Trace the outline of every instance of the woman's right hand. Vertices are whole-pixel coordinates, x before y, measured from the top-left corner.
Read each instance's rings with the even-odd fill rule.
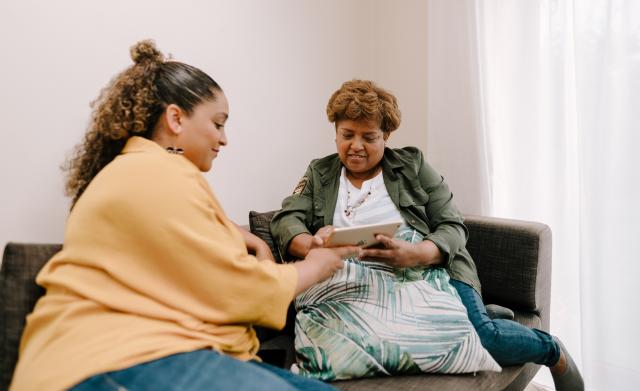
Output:
[[[327,225],[318,230],[314,236],[308,233],[302,233],[295,236],[291,241],[287,249],[287,252],[294,257],[303,258],[313,249],[325,247],[324,246],[333,230],[333,226]]]
[[[311,246],[309,250],[325,247],[326,244],[334,229],[332,225],[327,225],[320,228],[315,234],[312,238]]]
[[[344,259],[357,255],[360,249],[355,246],[343,246],[345,247],[325,248],[318,248],[310,250],[304,260],[294,263],[294,265],[298,271],[298,282],[296,287],[295,296],[296,296],[310,287],[330,277],[337,271],[344,267]]]

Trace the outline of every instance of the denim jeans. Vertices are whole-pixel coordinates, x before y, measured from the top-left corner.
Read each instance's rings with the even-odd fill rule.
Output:
[[[72,388],[73,391],[150,390],[231,390],[236,391],[251,390],[335,390],[335,388],[318,380],[306,378],[297,375],[287,370],[263,363],[254,361],[244,362],[212,350],[198,350],[192,352],[176,354],[121,370],[100,374],[89,378]]]
[[[560,348],[548,333],[534,328],[529,328],[511,320],[499,319],[492,320],[487,313],[481,297],[470,285],[456,280],[451,279],[450,284],[455,287],[468,313],[469,319],[478,333],[482,345],[501,366],[519,365],[530,362],[548,366],[554,365],[560,357]]]

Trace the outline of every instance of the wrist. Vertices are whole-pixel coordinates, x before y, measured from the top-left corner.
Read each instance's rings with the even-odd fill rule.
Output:
[[[311,248],[312,242],[312,238],[310,234],[306,233],[300,233],[293,238],[290,242],[287,252],[291,255],[298,258],[305,258],[309,252]]]
[[[259,246],[261,244],[262,240],[250,232],[246,230],[242,229],[241,232],[243,235],[247,249],[252,250],[256,250]]]
[[[419,246],[422,251],[420,251],[420,264],[427,266],[436,265],[441,263],[441,254],[438,247],[433,242],[429,240],[425,240]]]
[[[306,239],[305,246],[305,251],[304,256],[306,257],[313,248],[313,244],[314,238],[312,235],[308,235],[304,238]]]
[[[323,276],[323,272],[321,262],[316,262],[307,259],[303,259],[303,260],[296,262],[293,264],[296,268],[298,272],[298,281],[296,289],[296,296],[310,287],[320,282],[324,279]]]

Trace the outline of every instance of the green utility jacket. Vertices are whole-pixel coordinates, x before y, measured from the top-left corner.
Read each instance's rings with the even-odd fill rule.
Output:
[[[480,285],[475,264],[465,247],[469,232],[463,223],[463,218],[451,200],[453,196],[443,178],[424,159],[422,152],[413,146],[399,149],[385,148],[382,164],[384,182],[391,199],[399,210],[406,223],[424,235],[424,239],[433,241],[443,254],[445,261],[444,265],[452,278],[467,283],[480,293]],[[312,160],[305,174],[296,187],[294,193],[283,201],[281,210],[275,214],[271,222],[271,232],[281,253],[286,255],[289,243],[297,235],[303,233],[313,234],[321,227],[332,224],[336,205],[342,164],[336,153],[323,158]]]

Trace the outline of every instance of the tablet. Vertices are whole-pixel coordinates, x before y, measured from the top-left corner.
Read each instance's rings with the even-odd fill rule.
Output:
[[[393,238],[396,231],[401,225],[402,221],[398,221],[394,222],[389,222],[385,223],[364,225],[349,227],[334,228],[327,241],[327,247],[333,247],[349,245],[353,245],[363,247],[368,247],[377,244],[378,240],[375,239],[375,235],[382,234]]]

